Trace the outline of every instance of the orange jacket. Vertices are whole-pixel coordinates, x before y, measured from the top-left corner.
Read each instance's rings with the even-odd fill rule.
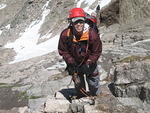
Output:
[[[72,39],[71,36],[68,35],[70,31],[68,28],[63,31],[62,32],[60,36],[58,47],[58,51],[59,53],[63,58],[66,62],[68,64],[74,64],[72,63],[80,64],[83,60],[83,63],[86,63],[88,59],[89,60],[92,61],[89,63],[95,63],[98,59],[101,54],[102,50],[102,44],[100,39],[99,36],[95,30],[91,28],[88,32],[83,33],[79,40],[76,40],[75,36],[73,35]]]

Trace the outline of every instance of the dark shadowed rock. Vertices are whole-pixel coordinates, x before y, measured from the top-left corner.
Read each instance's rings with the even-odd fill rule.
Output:
[[[12,89],[8,87],[8,88],[3,87],[1,88],[0,86],[0,109],[7,110],[9,110],[15,107],[22,107],[27,106],[28,102],[28,100],[25,96],[24,94],[23,96],[23,93],[16,91],[12,91]]]
[[[100,20],[101,24],[103,24],[107,26],[110,26],[111,25],[119,22],[119,0],[112,0],[112,1],[108,6],[103,8],[100,12]]]

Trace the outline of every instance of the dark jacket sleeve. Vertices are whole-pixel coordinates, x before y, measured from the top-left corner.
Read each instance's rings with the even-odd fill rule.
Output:
[[[95,63],[98,59],[100,56],[102,52],[102,43],[100,39],[99,35],[95,30],[91,29],[89,36],[89,48],[90,52],[88,60],[90,60],[90,63]]]
[[[67,45],[67,41],[66,43],[67,39],[67,29],[63,31],[60,36],[58,47],[58,51],[60,55],[61,55],[67,64],[74,64],[75,62],[74,58],[72,56],[69,51]]]

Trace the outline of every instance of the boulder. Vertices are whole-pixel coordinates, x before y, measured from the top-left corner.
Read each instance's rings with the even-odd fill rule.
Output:
[[[60,99],[50,98],[46,101],[45,105],[45,109],[43,110],[47,113],[52,113],[57,112],[66,113],[67,112],[69,108],[69,104],[70,104],[68,100]]]

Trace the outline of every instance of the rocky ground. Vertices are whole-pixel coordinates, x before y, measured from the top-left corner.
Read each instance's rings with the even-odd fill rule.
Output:
[[[118,19],[119,15],[118,10],[119,12],[118,0],[113,0],[113,6],[115,2],[115,6],[116,10],[113,10],[113,16],[110,14],[112,9],[106,8],[110,13],[105,13],[107,10],[103,10],[101,17],[103,20],[99,28],[101,35],[101,39],[103,43],[103,52],[98,62],[98,65],[100,73],[100,80],[102,94],[94,99],[88,98],[83,98],[79,100],[74,100],[70,102],[66,97],[70,94],[74,94],[73,83],[72,83],[68,90],[67,86],[72,78],[64,71],[66,65],[60,56],[59,56],[57,51],[40,56],[24,61],[10,64],[16,54],[13,48],[4,48],[4,45],[9,41],[14,41],[29,23],[39,16],[42,11],[42,7],[46,2],[46,0],[6,0],[2,3],[10,3],[9,8],[4,11],[0,12],[3,17],[0,21],[0,30],[4,30],[0,37],[0,107],[0,113],[53,113],[57,112],[72,113],[149,113],[150,105],[150,59],[150,22],[149,18],[143,18],[148,16],[147,11],[150,8],[144,2],[146,9],[142,6],[139,5],[139,0],[133,0],[132,2],[140,6],[145,13],[141,21],[133,21],[136,16],[134,18],[130,17],[128,21],[124,20],[124,15],[121,15],[121,20]],[[52,32],[55,34],[60,31],[66,24],[66,19],[67,15],[66,11],[75,4],[71,1],[66,0],[64,1],[57,0],[51,2],[48,7],[53,9],[50,15],[46,20],[44,25],[40,31],[42,36],[48,32]],[[41,43],[47,39],[39,39],[37,43]],[[128,0],[122,4],[127,4],[132,1]],[[120,6],[123,8],[121,11],[124,13],[124,6]],[[103,21],[109,16],[108,21]],[[132,24],[127,22],[131,19]],[[126,11],[130,15],[130,11]],[[7,11],[7,15],[3,13]],[[57,21],[55,23],[51,20]],[[12,7],[14,10],[10,10]],[[10,30],[9,28],[10,23]]]

